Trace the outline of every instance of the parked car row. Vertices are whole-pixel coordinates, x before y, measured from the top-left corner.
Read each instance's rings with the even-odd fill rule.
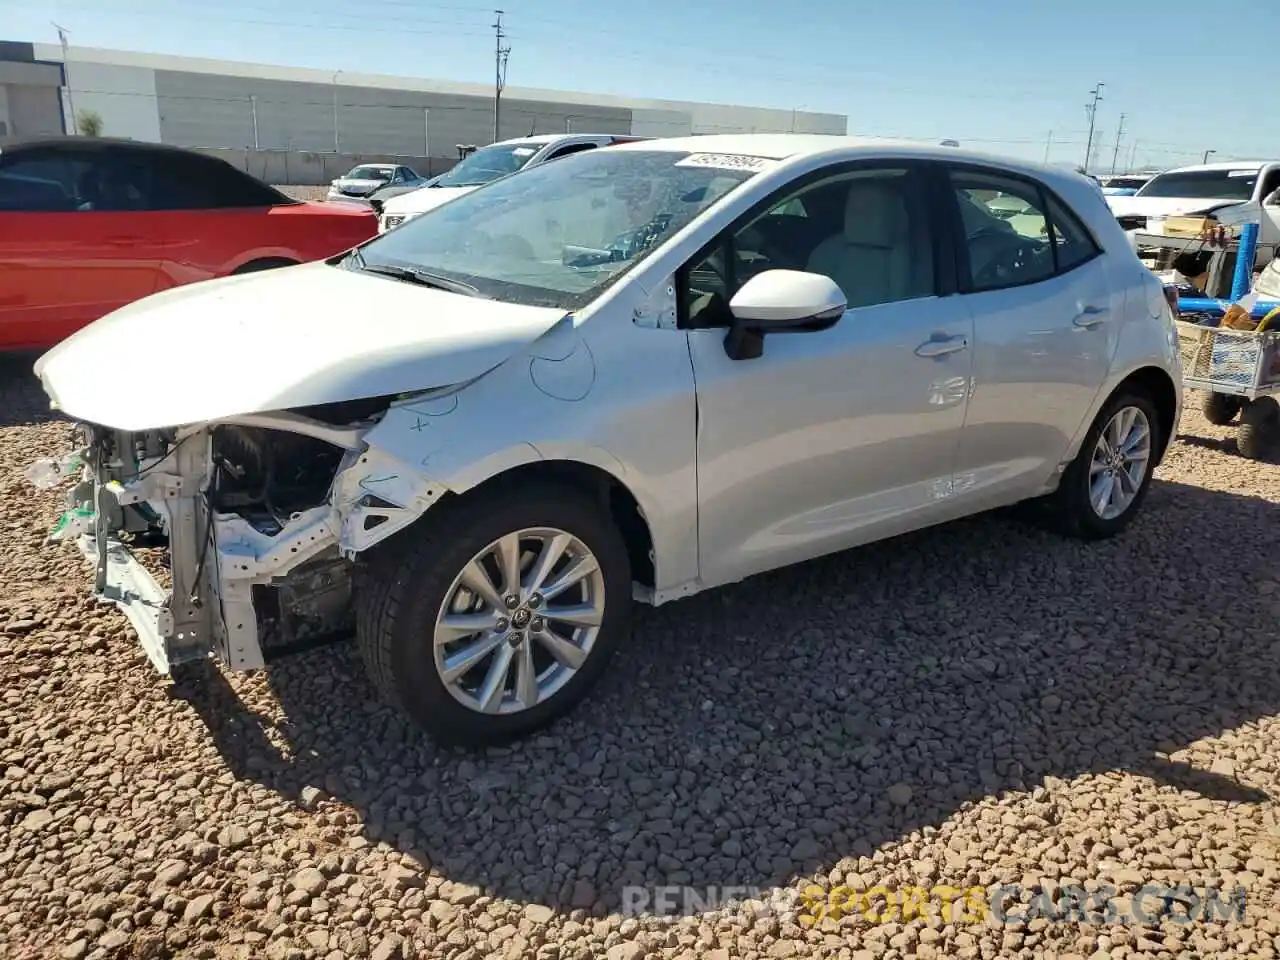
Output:
[[[569,710],[588,691],[627,636],[633,600],[658,605],[792,563],[1021,501],[1065,535],[1094,540],[1119,534],[1137,515],[1182,409],[1176,334],[1162,285],[1140,262],[1095,184],[1074,172],[938,147],[798,135],[697,137],[625,143],[534,164],[541,141],[475,161],[475,178],[499,168],[496,178],[325,261],[148,296],[58,344],[35,365],[52,405],[85,425],[75,455],[35,471],[76,476],[58,533],[75,539],[100,572],[99,592],[122,606],[159,671],[215,656],[233,670],[256,669],[299,641],[354,630],[368,673],[387,698],[439,739],[488,744],[527,733]],[[172,585],[162,589],[127,551],[128,534],[167,537]],[[144,350],[150,361],[146,379],[103,376],[116,358]]]

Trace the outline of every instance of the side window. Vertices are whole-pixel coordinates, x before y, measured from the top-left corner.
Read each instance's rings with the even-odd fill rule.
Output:
[[[970,278],[974,291],[996,289],[1049,279],[1055,271],[1049,220],[1038,187],[1025,181],[1000,175],[953,171],[950,175],[957,202],[968,255]]]
[[[545,162],[588,150],[595,149],[598,145],[594,143],[587,142],[568,145],[555,151],[549,156]]]
[[[0,211],[15,212],[73,212],[80,208],[80,185],[91,169],[93,155],[61,151],[32,150],[16,155],[0,159]]]
[[[152,209],[152,178],[148,157],[140,152],[121,150],[104,153],[80,184],[80,209],[102,212],[132,212]]]
[[[272,190],[227,164],[209,157],[172,152],[158,152],[151,158],[155,176],[153,210],[181,210],[266,207],[279,202]]]
[[[721,326],[730,323],[729,301],[748,279],[768,269],[802,270],[827,275],[840,286],[851,309],[929,296],[935,289],[933,246],[921,174],[903,169],[862,169],[824,179],[782,195],[762,214],[717,241],[713,248],[688,266],[682,281],[683,314],[690,326]]]
[[[1280,206],[1280,167],[1272,167],[1266,174],[1259,195],[1267,206]]]
[[[1080,220],[1060,202],[1055,197],[1047,196],[1047,207],[1052,232],[1056,268],[1059,273],[1066,272],[1088,261],[1101,252],[1093,238]]]

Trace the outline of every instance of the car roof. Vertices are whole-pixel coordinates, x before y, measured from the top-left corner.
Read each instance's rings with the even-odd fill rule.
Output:
[[[1270,164],[1280,163],[1278,160],[1259,160],[1244,159],[1233,161],[1219,161],[1214,163],[1189,165],[1162,171],[1164,173],[1208,172],[1216,171],[1233,170],[1259,169]]]
[[[490,144],[490,146],[498,146],[518,144],[551,144],[563,140],[586,139],[620,138],[625,142],[630,142],[634,139],[647,139],[645,138],[637,138],[629,134],[601,133],[587,132],[541,134],[507,139]]]
[[[1014,172],[1021,172],[1040,178],[1056,178],[1075,174],[1071,169],[944,145],[931,141],[821,134],[787,134],[744,134],[702,135],[674,138],[664,138],[617,144],[610,150],[664,150],[695,153],[715,153],[785,160],[836,153],[852,154],[851,159],[861,155],[874,158],[888,151],[896,157],[938,160],[954,163],[968,160],[999,167]]]
[[[155,152],[167,152],[191,156],[207,156],[197,151],[172,145],[122,138],[100,137],[89,137],[77,135],[64,135],[60,136],[45,136],[22,139],[0,148],[0,152],[11,154],[31,149],[53,147],[73,147],[79,150],[91,150],[124,149]]]

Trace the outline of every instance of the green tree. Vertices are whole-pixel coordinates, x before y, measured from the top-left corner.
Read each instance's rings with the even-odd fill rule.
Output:
[[[76,113],[76,126],[79,133],[84,136],[97,137],[102,135],[103,127],[103,120],[98,112],[88,109],[82,109]]]

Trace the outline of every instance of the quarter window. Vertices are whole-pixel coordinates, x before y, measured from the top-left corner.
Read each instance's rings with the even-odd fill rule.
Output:
[[[682,285],[685,318],[692,327],[723,326],[731,321],[727,303],[748,279],[771,269],[803,270],[828,276],[840,286],[851,309],[933,295],[935,281],[933,247],[920,173],[904,169],[861,169],[827,178],[784,194],[769,203],[766,211],[719,240],[688,267]]]
[[[1035,184],[1022,179],[995,174],[954,171],[949,174],[956,199],[968,259],[970,286],[973,291],[991,290],[1037,282],[1077,267],[1097,254],[1100,250],[1080,220],[1055,198]]]

